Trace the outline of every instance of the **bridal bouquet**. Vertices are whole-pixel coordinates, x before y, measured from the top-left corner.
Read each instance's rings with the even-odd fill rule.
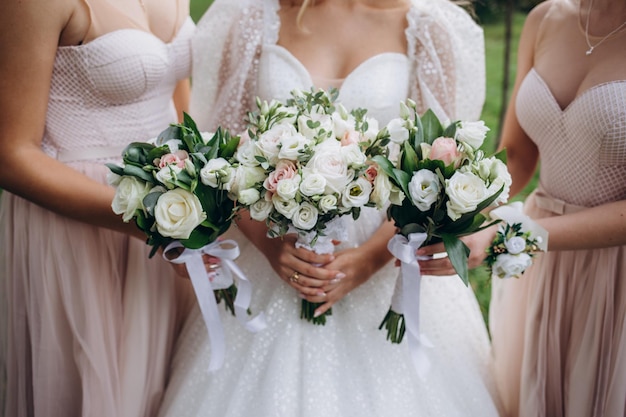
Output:
[[[368,174],[367,154],[385,153],[385,141],[379,137],[376,121],[365,116],[365,110],[348,111],[340,105],[334,105],[338,90],[312,90],[308,92],[293,91],[290,99],[284,103],[276,101],[268,103],[257,100],[258,111],[249,114],[248,138],[241,144],[234,157],[239,164],[231,190],[239,208],[248,209],[252,218],[268,225],[268,237],[278,237],[290,233],[297,233],[297,245],[319,253],[332,253],[334,249],[333,240],[345,240],[345,229],[341,224],[341,217],[348,215],[358,218],[362,207],[375,204],[371,201],[373,186]],[[303,300],[301,317],[316,324],[325,324],[328,313],[314,318],[314,311],[320,304]]]
[[[246,315],[251,290],[249,282],[232,261],[240,254],[236,242],[217,240],[229,227],[233,217],[234,205],[228,196],[233,171],[225,167],[235,154],[240,140],[239,136],[231,136],[228,131],[218,129],[214,134],[200,133],[191,117],[185,114],[183,123],[171,125],[154,139],[147,142],[136,142],[129,144],[123,152],[123,165],[107,164],[112,173],[109,177],[109,183],[117,188],[111,209],[122,216],[125,222],[133,221],[147,235],[147,244],[152,246],[150,258],[161,248],[164,253],[164,257],[171,262],[185,264],[188,271],[212,340],[213,350],[211,368],[216,369],[220,366],[224,348],[215,344],[223,343],[222,328],[216,324],[217,303],[224,301],[226,309],[241,320]],[[204,253],[219,259],[219,267],[207,275],[202,257]],[[255,322],[243,323],[249,328],[256,326],[260,330],[259,319]],[[173,260],[165,256],[172,251],[180,255]],[[239,288],[234,284],[233,273],[239,277]]]
[[[470,251],[459,238],[477,231],[491,224],[481,212],[485,208],[507,202],[511,178],[504,163],[499,159],[502,154],[486,157],[480,149],[488,129],[482,121],[474,122],[459,121],[443,124],[430,109],[420,117],[413,101],[401,104],[401,117],[391,121],[387,127],[391,140],[400,146],[400,152],[397,162],[393,163],[382,155],[372,158],[393,184],[401,189],[406,197],[398,204],[392,203],[388,210],[389,217],[394,220],[399,232],[389,243],[389,249],[401,262],[402,279],[398,280],[392,306],[380,326],[386,328],[388,339],[394,343],[400,343],[408,326],[415,345],[419,343],[419,332],[418,328],[420,271],[415,252],[419,247],[439,242],[443,242],[451,262],[460,278],[468,285],[468,270],[467,259]]]

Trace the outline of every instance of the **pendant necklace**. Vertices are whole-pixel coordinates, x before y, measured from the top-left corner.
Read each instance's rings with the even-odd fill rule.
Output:
[[[607,35],[602,38],[599,42],[594,45],[591,44],[589,37],[589,19],[593,4],[593,0],[590,0],[590,4],[588,9],[588,13],[586,19],[585,31],[584,33],[586,42],[589,48],[586,52],[587,56],[591,55],[594,49],[604,42],[606,40],[626,26],[626,21],[625,21]]]

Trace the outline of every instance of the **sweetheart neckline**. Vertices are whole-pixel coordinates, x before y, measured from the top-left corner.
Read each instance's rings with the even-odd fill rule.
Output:
[[[574,106],[586,96],[599,89],[610,85],[626,83],[626,80],[613,80],[600,83],[592,86],[580,93],[571,101],[565,107],[561,107],[549,86],[542,76],[541,76],[537,70],[533,67],[529,73],[530,74],[534,74],[537,79],[544,88],[544,89],[550,97],[553,104],[558,109],[561,114],[564,114],[568,112],[570,108]]]
[[[371,56],[360,63],[349,73],[342,79],[336,79],[338,80],[342,80],[341,85],[336,89],[340,92],[349,80],[355,77],[355,75],[362,71],[364,67],[387,57],[402,58],[404,62],[408,62],[408,57],[404,54],[397,52],[383,52]],[[280,53],[295,65],[302,74],[306,75],[307,81],[309,85],[319,88],[319,86],[314,86],[313,77],[303,63],[286,48],[277,44],[265,44],[264,47],[273,48]]]

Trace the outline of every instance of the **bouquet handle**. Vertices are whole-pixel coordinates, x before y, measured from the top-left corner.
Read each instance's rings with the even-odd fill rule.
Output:
[[[208,333],[211,347],[211,356],[208,371],[212,372],[220,369],[224,362],[225,352],[224,332],[210,280],[209,281],[202,257],[205,253],[219,259],[222,265],[221,272],[225,275],[225,279],[232,282],[232,273],[238,276],[239,280],[237,294],[234,304],[235,308],[235,314],[239,322],[248,330],[252,332],[257,332],[267,327],[263,312],[250,320],[246,319],[252,293],[252,285],[234,261],[239,255],[239,248],[236,242],[232,240],[223,240],[214,242],[199,249],[184,248],[181,243],[176,241],[168,245],[164,250],[164,258],[170,262],[178,264],[184,263],[189,274]],[[165,255],[169,250],[181,247],[185,249],[176,259],[167,259]]]
[[[401,261],[401,273],[399,278],[401,281],[397,284],[391,309],[387,316],[394,313],[402,315],[406,329],[410,354],[414,366],[419,376],[424,379],[430,367],[430,362],[424,349],[433,346],[426,337],[420,334],[420,301],[421,273],[418,261],[419,257],[415,254],[417,250],[427,240],[427,233],[413,233],[406,237],[397,233],[388,243],[388,249],[395,257]]]

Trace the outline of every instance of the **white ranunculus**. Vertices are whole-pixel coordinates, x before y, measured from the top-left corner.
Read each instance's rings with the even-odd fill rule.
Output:
[[[342,203],[343,207],[362,207],[368,203],[372,189],[372,185],[367,179],[360,177],[348,185],[342,196]]]
[[[293,178],[283,179],[277,182],[276,193],[283,199],[294,199],[300,187],[301,178],[299,175],[295,175]]]
[[[340,151],[340,147],[339,143],[333,140],[338,146],[324,144],[332,141],[326,141],[317,147],[313,156],[307,164],[306,168],[314,172],[323,176],[327,182],[325,192],[328,194],[335,192],[339,193],[343,191],[348,183],[354,178],[354,172],[348,169],[348,166]]]
[[[235,157],[240,165],[252,167],[260,165],[260,162],[255,157],[260,154],[257,149],[256,145],[254,141],[249,140],[239,146],[236,152]]]
[[[312,141],[300,133],[297,133],[292,136],[285,137],[281,144],[280,149],[278,156],[279,159],[285,159],[293,161],[297,161],[299,156],[301,156],[303,152],[307,145],[310,145]]]
[[[307,202],[303,202],[299,207],[297,211],[292,218],[292,222],[295,227],[302,230],[310,230],[314,228],[317,222],[318,218],[318,209],[313,205]]]
[[[509,239],[504,242],[505,246],[510,254],[516,255],[524,251],[526,247],[526,239],[519,236],[515,236]]]
[[[293,199],[286,200],[281,198],[277,193],[272,196],[272,202],[276,210],[281,214],[288,219],[292,219],[292,218],[297,211],[299,207],[298,202]]]
[[[510,254],[501,254],[497,256],[492,268],[492,274],[500,278],[510,278],[512,277],[519,278],[524,271],[532,264],[532,258],[526,253],[520,253],[516,255]]]
[[[246,206],[250,206],[260,199],[260,193],[257,189],[251,188],[247,188],[249,189],[242,190],[238,193],[237,198],[238,202]]]
[[[455,172],[451,178],[446,180],[446,186],[445,191],[449,198],[447,205],[447,214],[452,220],[456,220],[463,214],[476,210],[478,204],[485,200],[490,195],[483,180],[472,172],[464,171],[459,170]]]
[[[171,164],[162,168],[155,174],[155,178],[167,188],[172,190],[175,186],[174,182],[176,181],[177,175],[179,173],[183,170],[176,165]]]
[[[161,195],[157,201],[155,209],[155,218],[158,232],[163,236],[178,239],[188,239],[192,231],[206,219],[206,215],[203,211],[200,201],[197,196],[190,192],[183,189],[178,188],[168,191]]]
[[[234,179],[235,175],[235,170],[228,161],[220,157],[221,158],[210,159],[200,171],[200,178],[202,183],[213,188],[218,188],[226,190],[229,190]]]
[[[350,144],[339,148],[345,161],[349,166],[353,167],[362,165],[366,162],[367,158],[364,152],[363,152],[358,144]]]
[[[144,197],[149,193],[151,185],[148,183],[131,176],[122,176],[119,181],[116,188],[116,192],[111,206],[114,213],[119,215],[123,215],[123,221],[128,222],[133,218],[137,210],[144,210],[143,201]]]
[[[303,174],[302,181],[300,184],[300,191],[303,195],[308,196],[320,195],[324,192],[326,185],[326,181],[325,177],[317,173],[313,172],[309,170],[303,170]]]
[[[428,211],[437,200],[439,198],[441,187],[440,181],[437,175],[431,171],[426,169],[421,169],[413,174],[408,186],[409,196],[414,205],[421,211]]]
[[[318,202],[319,209],[324,213],[327,213],[337,209],[337,205],[338,201],[336,196],[332,194],[328,194],[323,196],[322,196]]]
[[[271,165],[275,165],[279,158],[280,147],[279,146],[286,139],[298,134],[294,126],[290,124],[282,122],[273,126],[273,127],[260,135],[257,141],[253,142],[256,146],[257,150]]]
[[[387,129],[389,133],[391,141],[398,144],[402,144],[404,142],[409,139],[409,131],[406,126],[407,121],[401,118],[395,118],[390,121],[387,125]]]
[[[480,148],[485,140],[486,134],[490,129],[485,124],[483,120],[471,122],[465,121],[460,122],[456,132],[456,139],[466,143],[474,149],[476,150]]]
[[[273,203],[264,199],[259,199],[249,207],[249,210],[251,218],[257,221],[265,221],[268,217],[272,211],[274,207]]]

